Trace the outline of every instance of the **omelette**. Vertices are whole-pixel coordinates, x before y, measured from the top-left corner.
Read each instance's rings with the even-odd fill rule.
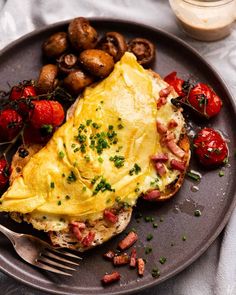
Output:
[[[184,121],[181,110],[172,105],[171,99],[178,96],[172,88],[167,94],[168,84],[162,80],[158,74],[144,69],[137,61],[133,54],[126,52],[119,62],[117,62],[112,73],[105,80],[86,88],[71,110],[66,122],[56,131],[48,143],[43,147],[28,146],[29,156],[20,164],[16,154],[12,164],[14,173],[14,163],[22,168],[20,172],[12,177],[10,186],[1,198],[0,211],[10,212],[11,217],[17,220],[23,220],[32,224],[34,228],[48,232],[53,244],[68,247],[82,251],[102,243],[125,229],[131,217],[132,209],[140,196],[151,196],[153,192],[158,192],[156,200],[165,200],[174,194],[182,184],[185,169],[172,163],[183,164],[187,167],[190,155],[188,141],[185,136]],[[164,154],[165,160],[161,161],[161,171],[154,160]],[[88,244],[88,237],[92,237],[92,240]],[[164,103],[159,104],[165,95]],[[172,146],[167,140],[171,138]]]

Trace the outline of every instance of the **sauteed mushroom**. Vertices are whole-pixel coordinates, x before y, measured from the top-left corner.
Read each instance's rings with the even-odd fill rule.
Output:
[[[93,75],[98,77],[103,78],[109,75],[113,69],[114,65],[114,62],[112,56],[111,56],[107,53],[101,50],[97,49],[87,49],[89,50],[85,50],[80,54],[79,59],[81,64],[84,68],[86,70]]]
[[[57,61],[58,67],[60,72],[64,74],[68,74],[76,70],[77,68],[78,61],[78,57],[74,54],[70,53],[66,53],[59,57],[59,59]]]
[[[146,66],[150,65],[150,63],[154,60],[155,56],[155,47],[153,43],[146,39],[142,38],[135,38],[130,41],[128,45],[128,51],[132,52],[137,58],[138,61],[141,65]]]
[[[127,44],[125,40],[124,36],[117,32],[107,32],[105,36],[99,41],[98,48],[106,52],[111,55],[114,59],[115,62],[119,60],[123,55],[127,49]]]
[[[50,64],[48,64],[43,66],[40,72],[39,79],[38,77],[37,87],[39,94],[43,94],[47,93],[52,92],[57,85],[58,81],[56,78],[58,73],[58,69],[56,65]]]
[[[75,18],[69,25],[68,29],[69,39],[71,43],[74,48],[75,49],[79,51],[93,48],[97,45],[98,35],[95,29],[90,25],[89,21],[82,17],[78,17],[80,18]]]
[[[43,54],[48,57],[50,58],[54,58],[59,56],[67,50],[68,46],[67,33],[63,32],[58,32],[49,37],[43,44],[42,46]]]
[[[67,89],[72,95],[78,95],[85,87],[89,85],[94,81],[93,77],[83,71],[79,69],[75,71],[70,73],[69,74],[63,81],[64,85]]]

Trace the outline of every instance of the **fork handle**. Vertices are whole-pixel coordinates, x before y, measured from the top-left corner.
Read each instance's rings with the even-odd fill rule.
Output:
[[[2,233],[11,241],[14,246],[15,244],[15,237],[16,239],[19,235],[18,233],[14,232],[11,230],[0,224],[0,232]]]

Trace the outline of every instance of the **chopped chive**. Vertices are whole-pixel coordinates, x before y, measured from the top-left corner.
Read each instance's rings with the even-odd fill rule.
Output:
[[[167,258],[163,256],[161,257],[160,257],[159,261],[161,264],[165,264],[165,263],[167,260]]]
[[[197,209],[197,210],[194,211],[194,216],[199,217],[201,216],[201,211]]]
[[[59,207],[61,205],[61,201],[59,200],[57,204]]]
[[[153,223],[153,228],[157,228],[158,226],[158,224],[157,223]]]
[[[58,154],[59,158],[62,159],[63,159],[65,155],[63,151],[60,151]]]
[[[73,171],[72,170],[67,178],[67,181],[70,185],[73,181],[74,183],[77,179],[77,178]]]
[[[158,268],[153,268],[151,273],[153,278],[156,278],[160,276],[160,272]]]
[[[87,188],[85,185],[82,189],[83,192],[85,192]]]
[[[148,234],[146,238],[147,241],[151,241],[153,239],[153,235],[152,234]]]
[[[103,158],[99,157],[98,160],[100,163],[103,163]]]
[[[147,246],[146,248],[145,246],[145,254],[150,254],[152,251],[152,247]]]
[[[219,176],[222,177],[225,175],[224,172],[225,171],[219,171]]]
[[[201,178],[200,177],[199,175],[193,172],[188,171],[187,174],[188,177],[195,181],[199,182]]]
[[[146,222],[150,222],[151,221],[151,217],[147,216],[146,215],[144,219]]]
[[[51,182],[50,185],[51,188],[55,188],[55,186],[54,182]]]
[[[182,241],[186,241],[187,237],[185,235],[183,236],[182,237]]]
[[[124,128],[125,127],[121,124],[120,123],[117,127],[119,130]]]
[[[68,195],[66,195],[65,198],[66,200],[70,200],[68,199],[72,198]]]

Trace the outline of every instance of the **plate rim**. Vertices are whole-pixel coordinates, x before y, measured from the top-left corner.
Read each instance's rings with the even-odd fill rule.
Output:
[[[86,17],[89,21],[97,23],[102,22],[127,24],[133,26],[142,27],[142,29],[158,33],[163,35],[184,47],[193,54],[198,57],[201,61],[209,70],[213,72],[217,79],[221,82],[221,86],[227,95],[235,116],[236,114],[236,103],[234,100],[231,90],[228,88],[227,83],[211,63],[204,58],[197,50],[180,38],[169,32],[161,28],[152,26],[141,22],[110,17]],[[143,291],[156,286],[173,277],[185,269],[198,259],[212,244],[224,229],[228,222],[236,205],[236,191],[235,191],[232,202],[218,227],[216,229],[213,235],[207,241],[204,246],[199,249],[194,255],[172,271],[163,277],[160,277],[158,281],[154,279],[153,282],[149,282],[141,286],[139,286],[130,290],[112,291],[106,294],[114,295],[129,294],[133,294],[139,291]],[[12,48],[25,40],[38,34],[41,34],[55,27],[66,25],[73,19],[65,20],[46,25],[38,29],[36,29],[16,39],[0,50],[0,58]],[[52,290],[51,288],[41,286],[29,281],[14,274],[8,269],[4,268],[0,263],[0,271],[1,271],[15,280],[35,289],[52,294],[69,294],[73,295],[79,293],[65,293],[64,291],[56,290]],[[96,295],[104,295],[99,290]],[[2,259],[0,255],[0,262]]]

